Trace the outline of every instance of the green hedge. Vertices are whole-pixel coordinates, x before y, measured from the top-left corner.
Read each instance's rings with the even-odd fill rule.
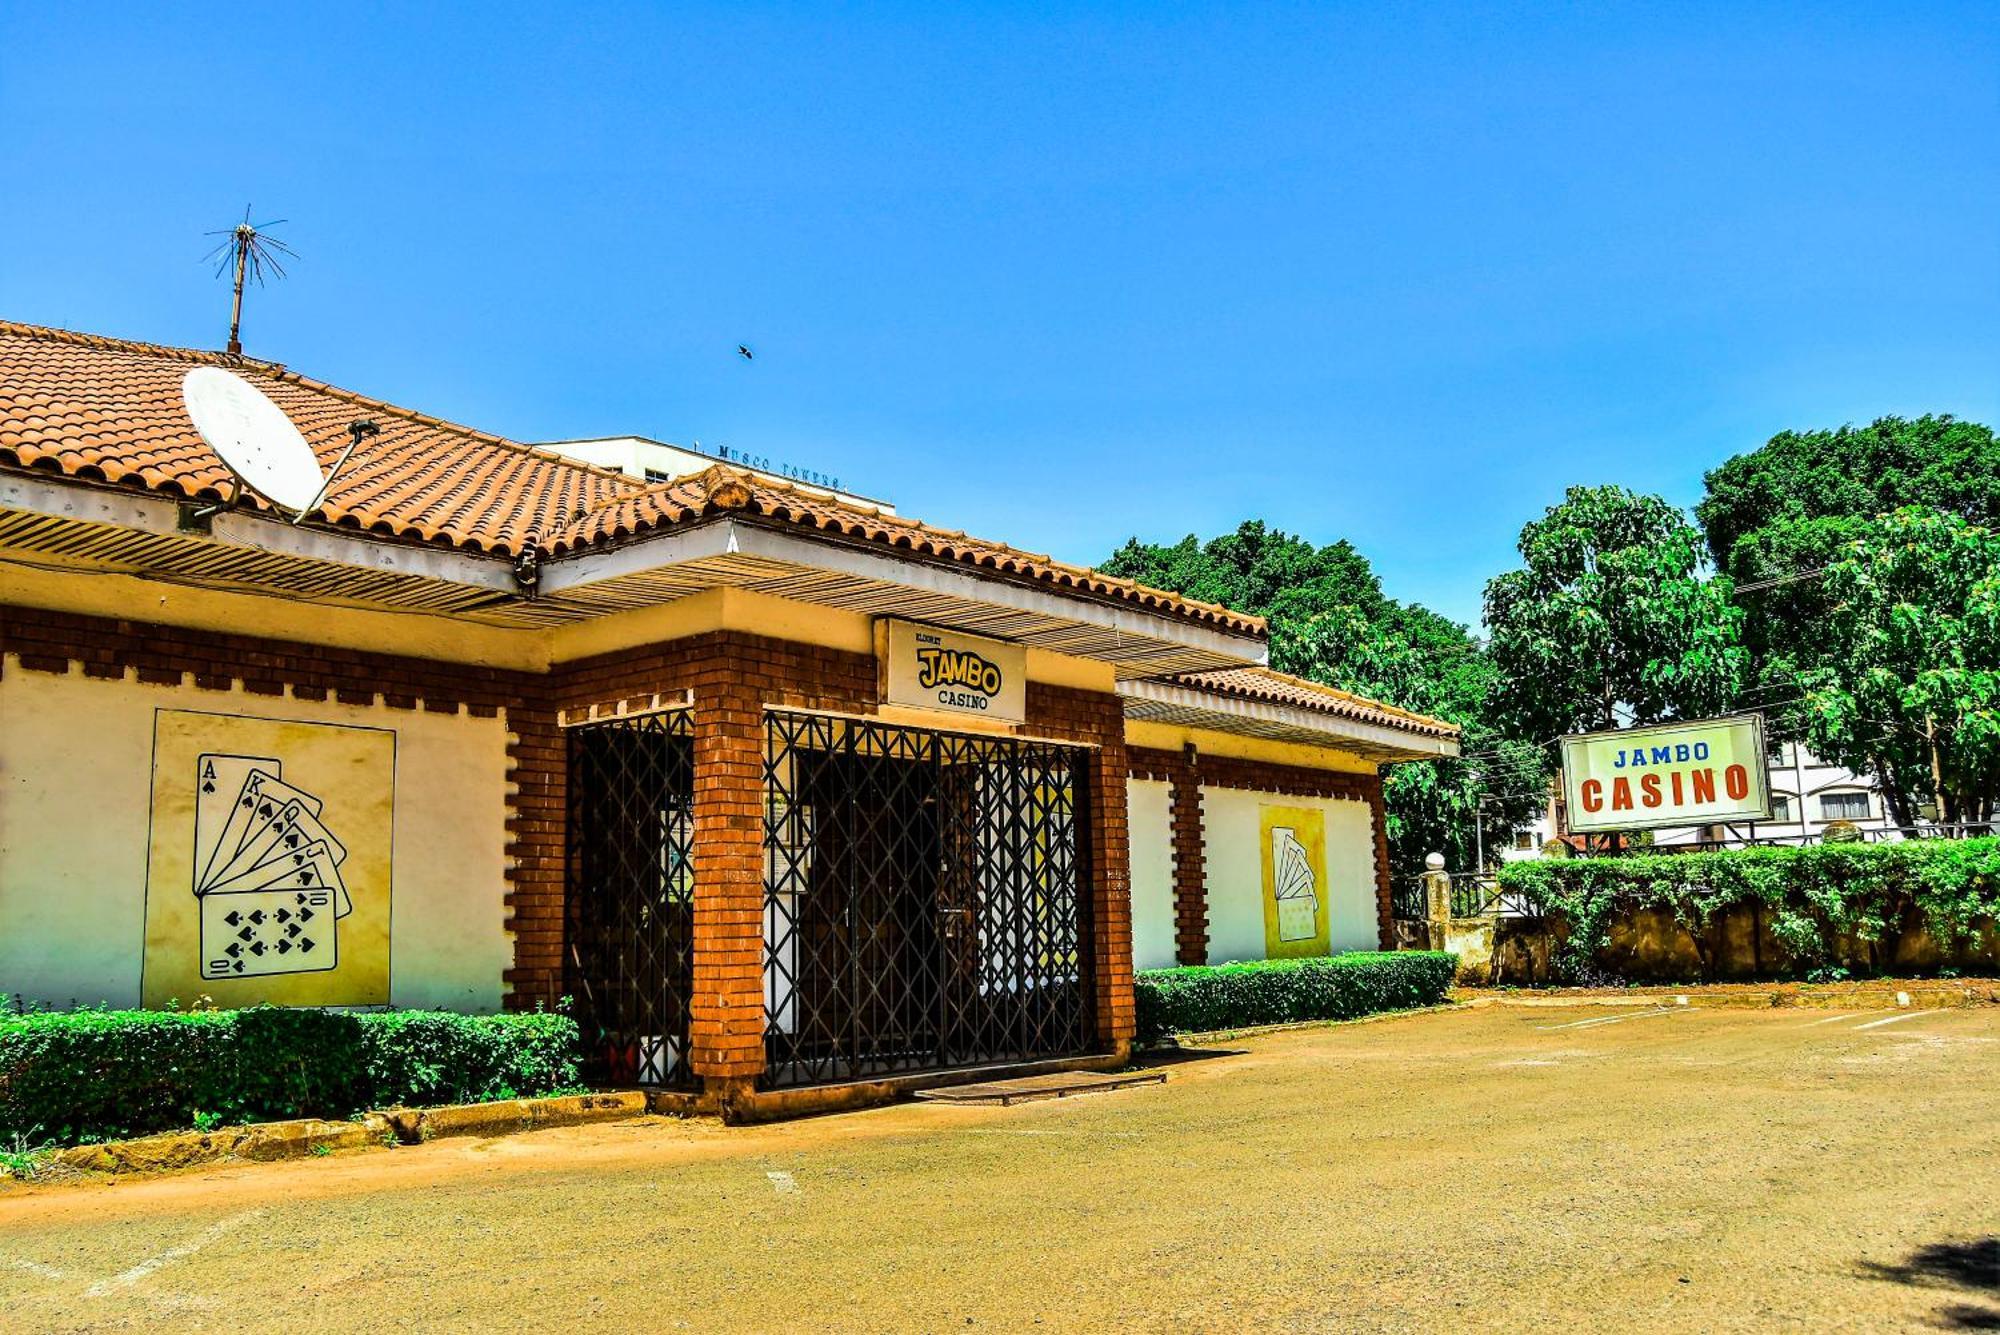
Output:
[[[1139,1038],[1146,1043],[1176,1032],[1201,1032],[1289,1021],[1348,1019],[1375,1012],[1436,1004],[1444,998],[1456,972],[1456,956],[1440,952],[1357,952],[1325,957],[1238,963],[1141,972],[1135,979]]]
[[[1618,913],[1635,909],[1666,911],[1690,934],[1704,930],[1718,911],[1741,904],[1762,904],[1768,929],[1798,973],[1840,963],[1847,941],[1867,946],[1891,942],[1913,906],[1938,944],[1948,951],[1964,941],[1979,923],[2000,917],[2000,838],[1758,848],[1691,854],[1532,860],[1504,864],[1499,874],[1500,888],[1538,901],[1567,924],[1554,961],[1559,977],[1588,976]]]
[[[174,1012],[86,1010],[0,1017],[0,1139],[67,1144],[192,1127],[305,1117],[341,1118],[372,1108],[542,1095],[578,1086],[579,1026],[565,1014],[543,1012],[490,1016],[421,1012],[348,1012],[260,1007],[233,1011]]]

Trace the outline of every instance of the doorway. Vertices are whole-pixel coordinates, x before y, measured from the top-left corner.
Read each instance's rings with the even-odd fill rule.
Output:
[[[866,720],[772,711],[767,717],[765,922],[766,1086],[820,1083],[894,1073],[1082,1053],[1090,1042],[1086,960],[1087,843],[1081,798],[1088,752],[1054,743],[892,726]]]

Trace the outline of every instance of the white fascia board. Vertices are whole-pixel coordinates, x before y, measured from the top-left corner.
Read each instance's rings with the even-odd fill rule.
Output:
[[[813,539],[724,517],[690,529],[673,531],[601,552],[560,558],[545,565],[540,586],[543,595],[685,562],[725,555],[740,555],[838,573],[1012,610],[1062,619],[1147,640],[1201,650],[1259,666],[1267,657],[1264,641],[1089,597],[1035,589],[1004,578],[978,575],[912,557],[873,553],[845,543]]]
[[[495,556],[478,556],[402,541],[392,541],[325,525],[301,526],[250,511],[232,510],[215,514],[208,537],[179,528],[179,503],[170,498],[89,483],[8,473],[0,475],[0,507],[154,534],[256,549],[318,562],[409,576],[510,594],[518,591],[509,559]]]
[[[1461,752],[1458,738],[1424,735],[1358,720],[1348,719],[1278,703],[1223,696],[1162,681],[1132,680],[1118,683],[1118,694],[1131,700],[1154,703],[1214,716],[1217,731],[1232,731],[1228,722],[1238,719],[1278,725],[1324,736],[1330,744],[1347,741],[1397,753],[1403,761],[1455,757]]]

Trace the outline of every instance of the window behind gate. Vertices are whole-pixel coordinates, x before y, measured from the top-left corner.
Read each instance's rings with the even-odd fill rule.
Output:
[[[574,999],[583,1033],[587,1073],[593,1080],[618,1085],[686,1086],[695,1083],[688,1061],[693,915],[692,834],[693,754],[689,715],[680,711],[611,720],[569,730],[569,883],[566,904],[565,992]]]
[[[1085,961],[1088,840],[1081,799],[1087,751],[1047,742],[956,734],[843,718],[776,712],[767,715],[765,911],[766,1085],[801,1084],[1086,1051],[1090,1040],[1089,972]]]

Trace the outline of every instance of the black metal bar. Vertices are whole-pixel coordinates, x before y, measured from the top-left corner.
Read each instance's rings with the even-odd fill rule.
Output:
[[[581,725],[569,731],[569,796],[565,992],[575,1000],[584,1038],[586,1074],[597,1083],[691,1088],[696,1082],[688,1060],[692,964],[693,884],[692,861],[693,750],[690,719],[684,710]]]
[[[766,820],[766,1086],[794,1085],[1088,1051],[1087,842],[1079,788],[1089,760],[1082,748],[775,711],[767,715],[767,811],[788,813]]]

